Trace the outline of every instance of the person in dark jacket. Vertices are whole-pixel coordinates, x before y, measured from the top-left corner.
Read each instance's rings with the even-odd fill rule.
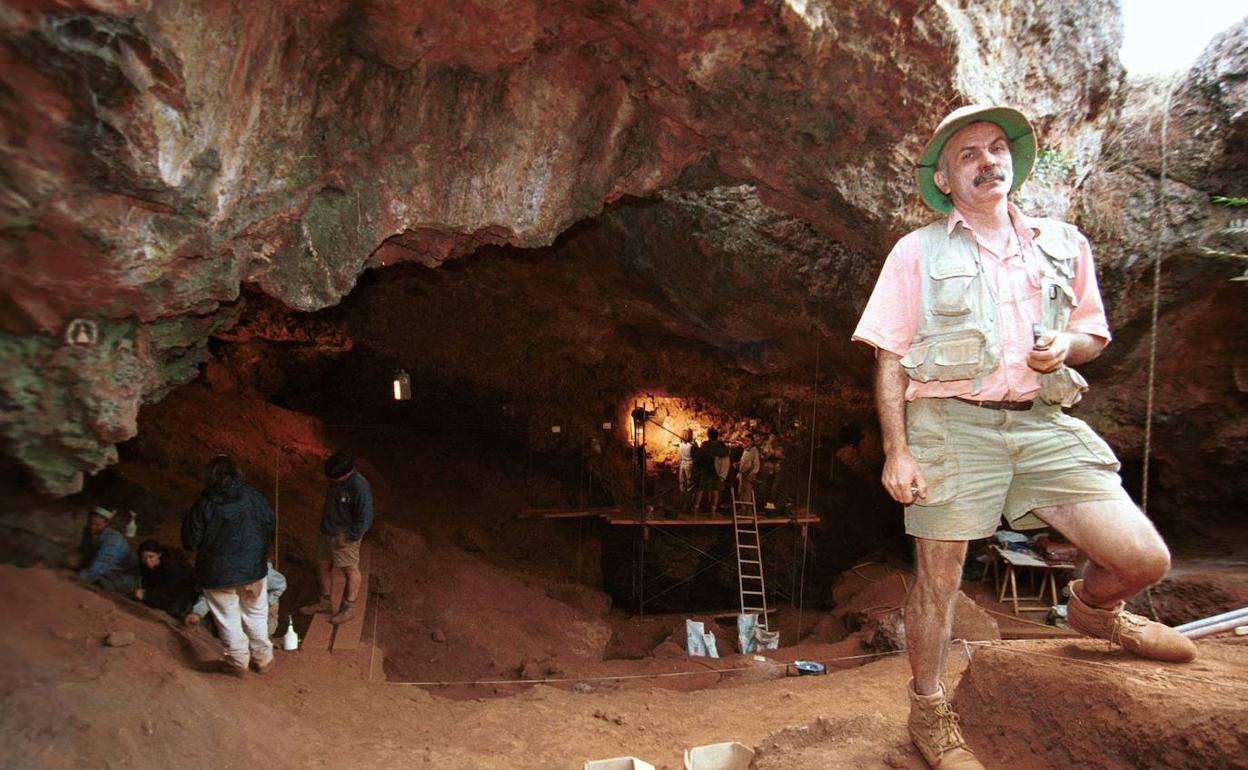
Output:
[[[208,463],[206,487],[183,521],[181,533],[183,548],[196,553],[194,574],[218,624],[226,660],[236,673],[245,673],[249,663],[259,673],[265,673],[273,663],[273,649],[267,633],[267,547],[276,527],[275,515],[261,493],[243,481],[235,461],[227,455],[218,455]]]
[[[189,562],[181,552],[165,547],[155,540],[147,540],[139,546],[139,570],[140,586],[134,589],[135,598],[152,607],[159,609],[180,620],[184,617],[197,595]]]
[[[92,510],[84,527],[78,553],[69,559],[69,567],[77,569],[76,577],[84,582],[96,585],[106,590],[128,595],[136,585],[137,573],[134,556],[129,545],[121,533],[109,526],[116,512],[101,506]]]
[[[694,458],[694,477],[697,490],[693,507],[696,514],[700,509],[704,493],[710,493],[712,516],[718,509],[720,497],[730,465],[730,452],[726,444],[719,440],[719,433],[714,427],[707,431],[708,439],[698,449]]]
[[[349,454],[337,453],[326,460],[324,471],[329,480],[318,541],[318,568],[321,594],[317,603],[301,607],[301,613],[310,615],[333,611],[330,593],[333,568],[342,568],[347,588],[339,611],[330,619],[332,624],[342,624],[352,617],[362,581],[359,565],[361,539],[373,523],[373,502],[371,488],[366,479],[354,469],[354,460]]]

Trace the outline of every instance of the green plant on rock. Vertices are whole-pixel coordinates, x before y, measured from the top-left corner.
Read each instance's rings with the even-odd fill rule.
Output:
[[[1043,147],[1038,151],[1032,174],[1039,180],[1045,182],[1057,181],[1055,182],[1067,181],[1076,171],[1076,161],[1057,148]]]
[[[1227,226],[1218,231],[1218,235],[1229,236],[1248,236],[1248,218],[1235,218],[1230,221]],[[1205,246],[1199,246],[1200,251],[1209,256],[1238,259],[1248,261],[1248,253],[1233,251]],[[1213,196],[1211,200],[1214,204],[1229,207],[1243,207],[1248,206],[1248,197],[1228,196]],[[1246,268],[1245,273],[1231,280],[1248,282],[1248,268]]]

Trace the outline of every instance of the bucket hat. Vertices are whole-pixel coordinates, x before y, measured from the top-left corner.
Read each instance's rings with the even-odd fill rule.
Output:
[[[962,128],[976,122],[992,122],[1002,129],[1009,143],[1013,164],[1013,181],[1009,193],[1016,191],[1026,179],[1034,164],[1037,148],[1034,131],[1028,120],[1021,112],[1007,107],[971,104],[955,110],[943,119],[920,155],[917,172],[920,194],[925,203],[938,212],[947,213],[952,211],[952,200],[937,187],[934,178],[938,159],[945,144],[952,135]]]

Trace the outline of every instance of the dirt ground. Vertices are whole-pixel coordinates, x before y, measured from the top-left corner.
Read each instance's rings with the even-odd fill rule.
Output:
[[[281,508],[281,567],[293,586],[281,602],[283,620],[315,592],[309,559],[323,482],[318,460],[334,445],[359,451],[378,498],[364,648],[346,653],[280,652],[273,672],[240,680],[220,671],[217,641],[135,604],[80,587],[61,570],[0,565],[0,597],[6,607],[0,637],[0,766],[7,768],[327,767],[340,768],[580,768],[586,760],[633,754],[665,769],[680,768],[685,748],[733,739],[757,750],[756,769],[923,768],[905,733],[907,664],[900,653],[899,610],[914,579],[902,563],[855,564],[830,587],[823,609],[783,607],[770,619],[784,646],[759,657],[735,654],[734,620],[714,613],[631,616],[591,586],[600,581],[598,546],[577,530],[516,521],[516,510],[558,490],[539,468],[517,467],[476,449],[417,445],[398,437],[330,432],[315,420],[267,405],[256,408],[234,393],[196,386],[159,404],[98,500],[143,511],[139,535],[176,543],[180,513],[193,499],[203,458],[219,450],[239,454],[247,476]],[[1139,661],[998,604],[991,582],[966,581],[955,617],[955,645],[945,677],[964,719],[968,739],[989,768],[1248,768],[1248,637],[1201,641],[1201,658],[1186,667]],[[1247,547],[1204,537],[1202,549],[1178,558],[1172,576],[1154,589],[1153,603],[1162,617],[1177,623],[1248,604]],[[12,537],[3,558],[52,564],[82,523],[71,502],[14,497],[0,521]],[[721,659],[690,659],[684,653],[684,622],[701,619],[716,636]],[[826,661],[828,676],[793,676],[792,661]],[[134,643],[116,648],[103,642],[114,630],[134,633]],[[200,437],[193,447],[179,439],[173,426]],[[436,479],[411,473],[438,461]]]
[[[907,666],[898,654],[886,654],[822,677],[786,677],[783,663],[737,655],[697,663],[683,658],[573,663],[556,656],[554,685],[485,685],[447,697],[445,689],[382,681],[378,656],[367,648],[347,654],[280,653],[273,672],[239,679],[218,671],[216,640],[180,628],[156,612],[80,587],[58,570],[2,566],[0,584],[8,621],[0,632],[1,765],[16,768],[301,767],[578,768],[588,759],[634,754],[664,768],[680,768],[683,748],[733,739],[759,750],[756,768],[922,768],[905,735]],[[1248,767],[1248,639],[1232,637],[1201,642],[1201,658],[1185,667],[1132,659],[1089,640],[978,642],[954,648],[947,678],[956,691],[969,739],[990,767],[1173,768]],[[849,651],[843,642],[783,652],[790,657]],[[130,631],[136,638],[129,646],[109,647],[103,640],[115,631]]]

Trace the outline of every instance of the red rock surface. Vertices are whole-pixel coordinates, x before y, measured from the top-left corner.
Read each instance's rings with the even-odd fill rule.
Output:
[[[719,0],[689,6],[651,0],[607,7],[594,2],[433,4],[323,2],[235,4],[172,1],[150,3],[34,2],[15,5],[2,22],[4,153],[9,184],[0,325],[13,335],[0,379],[23,412],[2,421],[11,452],[51,492],[70,492],[113,457],[109,445],[134,433],[133,412],[187,374],[159,371],[156,382],[115,394],[127,404],[108,416],[62,382],[69,377],[132,379],[116,367],[101,373],[55,360],[55,339],[75,316],[96,319],[125,337],[155,326],[177,351],[197,351],[246,282],[302,311],[339,302],[365,267],[412,260],[431,267],[490,243],[540,247],[609,203],[701,179],[750,183],[766,207],[799,218],[850,250],[878,255],[892,237],[924,215],[912,191],[910,160],[930,127],[953,101],[1006,98],[1025,102],[1050,144],[1068,149],[1081,170],[1092,160],[1118,86],[1117,21],[1110,3],[1043,3],[1009,9],[904,3],[747,3]],[[861,269],[861,262],[836,258],[826,270]]]

